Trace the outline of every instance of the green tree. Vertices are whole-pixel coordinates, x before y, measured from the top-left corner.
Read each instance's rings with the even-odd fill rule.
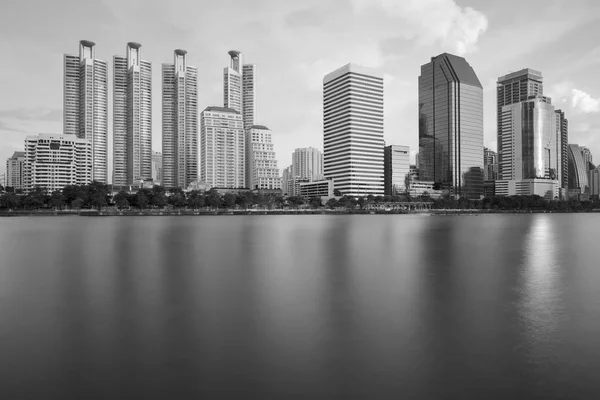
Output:
[[[339,197],[337,196],[342,196],[342,192],[340,190],[336,189],[334,189],[334,196]]]
[[[236,203],[236,195],[233,193],[229,192],[224,194],[224,202],[227,208],[230,209],[234,207]]]
[[[135,201],[134,202],[136,206],[142,210],[146,208],[148,208],[147,207],[149,203],[148,197],[143,189],[140,189],[137,193],[135,197]]]
[[[221,206],[222,202],[221,196],[219,192],[215,189],[211,189],[208,194],[208,203],[210,207],[217,208]]]
[[[57,208],[62,211],[62,209],[65,204],[62,192],[57,190],[52,193],[50,200],[50,204],[52,208]]]
[[[71,206],[72,208],[77,209],[81,209],[83,205],[84,201],[82,198],[76,198],[76,199],[72,201]]]
[[[185,207],[187,203],[185,195],[183,192],[178,192],[176,193],[170,197],[170,203],[176,208],[180,208]]]
[[[338,200],[335,198],[330,198],[325,205],[331,209],[338,207]]]
[[[312,208],[320,208],[323,204],[322,205],[322,200],[320,196],[317,196],[310,199],[309,204]]]
[[[113,199],[113,201],[118,209],[121,210],[131,207],[128,199],[128,195],[125,191],[121,191],[115,195]]]

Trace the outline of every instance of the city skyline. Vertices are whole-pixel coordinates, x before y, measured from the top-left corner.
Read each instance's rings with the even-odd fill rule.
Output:
[[[416,77],[422,60],[445,51],[466,56],[484,85],[484,145],[496,151],[495,82],[498,76],[525,68],[541,69],[548,84],[544,89],[555,105],[566,113],[570,123],[569,142],[585,145],[597,154],[600,150],[599,96],[600,84],[591,74],[600,60],[600,50],[593,40],[593,23],[598,17],[598,5],[592,2],[575,2],[566,9],[534,2],[523,5],[523,17],[508,14],[510,7],[482,3],[472,4],[439,1],[437,6],[449,12],[434,16],[438,28],[412,23],[400,30],[389,23],[407,18],[418,19],[427,7],[398,5],[388,10],[389,20],[383,17],[388,3],[353,1],[343,5],[331,2],[307,2],[302,5],[261,2],[264,7],[231,1],[220,7],[193,6],[207,12],[197,13],[203,24],[185,16],[174,26],[176,8],[150,2],[136,21],[125,20],[125,16],[141,8],[135,3],[106,2],[91,5],[89,11],[98,23],[71,17],[81,12],[71,7],[63,13],[59,12],[49,33],[34,22],[44,17],[46,4],[40,2],[34,9],[18,2],[6,4],[2,16],[3,49],[25,63],[3,65],[2,91],[12,94],[0,100],[0,132],[3,138],[0,157],[4,160],[20,149],[27,134],[62,132],[62,64],[60,59],[64,53],[70,53],[80,39],[95,40],[99,59],[110,60],[114,54],[121,54],[124,42],[135,39],[144,44],[144,58],[155,64],[169,61],[173,48],[183,47],[195,54],[189,62],[199,68],[199,109],[222,102],[222,69],[229,49],[239,49],[258,65],[261,79],[256,83],[261,94],[260,118],[277,134],[274,141],[281,166],[290,165],[293,148],[312,146],[322,149],[321,77],[339,65],[354,62],[381,69],[385,79],[385,139],[388,144],[410,145],[411,163],[418,148],[416,109]],[[160,102],[155,98],[160,89],[160,69],[153,68],[153,150],[160,151],[161,136]],[[225,32],[217,38],[205,34],[222,18],[235,18],[244,34]],[[542,34],[523,35],[532,28],[521,19],[534,8]],[[513,39],[510,55],[490,63],[498,47]],[[109,110],[109,178],[112,174],[112,110]],[[26,15],[35,27],[26,32],[14,23]],[[43,61],[46,72],[35,75],[31,57]],[[51,8],[64,11],[70,4],[57,1]],[[558,45],[563,49],[559,58],[551,49]],[[278,106],[286,100],[285,114]],[[284,52],[286,60],[285,67],[280,61]],[[113,104],[110,87],[108,104]],[[333,28],[339,35],[328,36]],[[157,25],[165,28],[155,33]],[[468,33],[463,40],[458,33]],[[109,82],[114,72],[109,68]],[[527,42],[518,38],[528,36]]]

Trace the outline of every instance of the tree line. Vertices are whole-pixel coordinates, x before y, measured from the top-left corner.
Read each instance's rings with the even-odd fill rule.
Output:
[[[107,207],[113,207],[121,210],[128,209],[187,209],[218,208],[233,209],[264,208],[269,209],[294,208],[318,208],[359,210],[366,209],[369,204],[403,202],[430,202],[432,209],[513,210],[582,211],[600,208],[600,200],[587,201],[569,200],[571,201],[546,200],[539,196],[525,196],[487,197],[481,200],[455,199],[447,195],[439,198],[431,198],[426,192],[423,196],[415,197],[405,194],[390,196],[375,196],[371,195],[358,197],[341,196],[329,199],[325,205],[320,197],[306,199],[299,196],[284,197],[276,194],[247,191],[236,193],[229,192],[224,194],[215,189],[206,191],[194,190],[186,192],[180,189],[166,189],[160,185],[149,189],[143,188],[133,193],[121,191],[113,195],[109,185],[94,181],[86,185],[69,185],[60,190],[51,192],[39,187],[27,193],[17,193],[6,191],[0,185],[0,209],[20,209],[29,210],[52,209],[56,210],[73,209],[96,209],[101,210]]]

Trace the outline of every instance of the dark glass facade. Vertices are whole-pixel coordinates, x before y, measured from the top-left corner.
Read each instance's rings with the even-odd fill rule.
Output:
[[[436,187],[449,189],[456,196],[479,199],[483,194],[483,93],[482,86],[474,71],[464,58],[445,53],[431,59],[431,62],[422,66],[419,81],[419,161],[420,181],[433,181]]]

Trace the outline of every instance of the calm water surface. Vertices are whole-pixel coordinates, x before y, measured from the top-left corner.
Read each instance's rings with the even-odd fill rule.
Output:
[[[424,215],[149,217],[36,217],[0,218],[0,399],[170,398],[226,398],[505,399],[509,398],[592,399],[600,392],[600,246],[598,239],[599,214],[537,214],[527,215],[431,216]]]

